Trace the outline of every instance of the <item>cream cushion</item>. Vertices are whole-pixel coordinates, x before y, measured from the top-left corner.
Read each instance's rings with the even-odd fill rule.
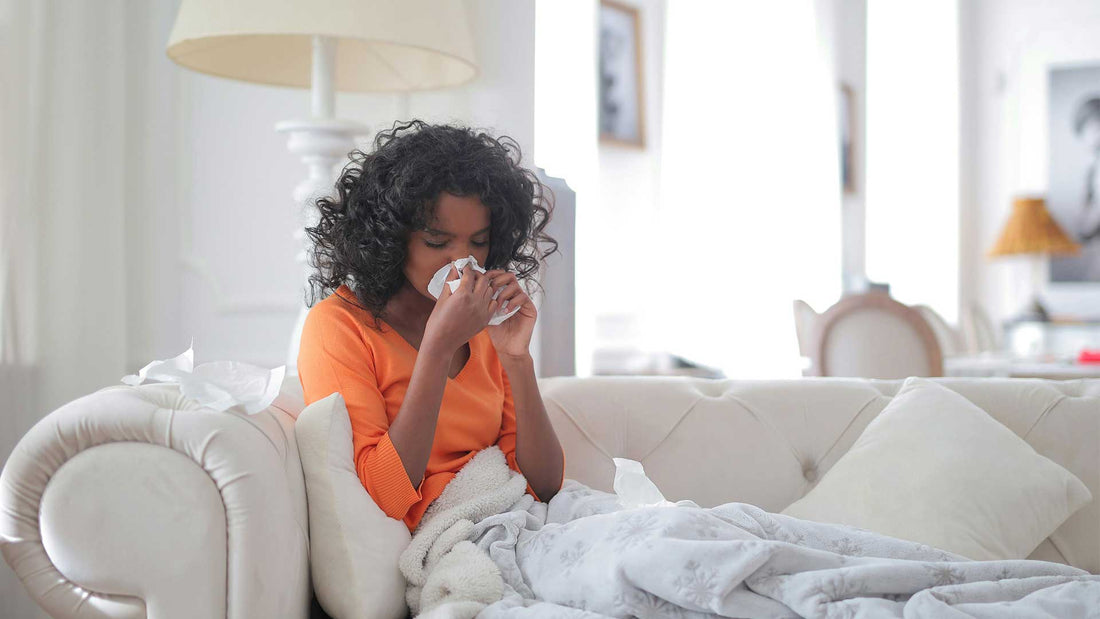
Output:
[[[336,392],[305,407],[295,422],[295,433],[306,484],[309,524],[311,578],[318,603],[332,617],[385,618],[406,617],[405,591],[406,583],[398,568],[398,557],[412,538],[404,522],[386,516],[364,488],[354,468],[351,424],[342,396]]]
[[[926,379],[912,376],[878,417],[871,421],[848,452],[829,470],[809,493],[783,510],[783,514],[814,521],[840,523],[922,543],[977,560],[1025,559],[1043,540],[1093,497],[1084,484],[1072,473],[1038,453],[1022,439],[962,395]]]

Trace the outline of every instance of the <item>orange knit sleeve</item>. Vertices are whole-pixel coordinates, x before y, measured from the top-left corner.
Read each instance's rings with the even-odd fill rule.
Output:
[[[388,433],[389,424],[384,397],[379,388],[372,352],[358,331],[353,318],[338,311],[318,311],[320,305],[310,311],[304,324],[298,360],[298,371],[307,405],[336,391],[341,392],[350,418],[353,440],[353,462],[360,481],[382,511],[391,518],[403,520],[410,507],[422,500],[421,488],[413,486]]]
[[[514,401],[510,384],[506,371],[502,368],[501,372],[504,386],[504,399],[501,428],[497,444],[505,456],[510,468],[522,474],[516,456],[516,415]],[[537,500],[542,500],[528,482],[527,492]],[[562,453],[563,463],[563,477],[559,484],[559,491],[564,480],[564,449]]]

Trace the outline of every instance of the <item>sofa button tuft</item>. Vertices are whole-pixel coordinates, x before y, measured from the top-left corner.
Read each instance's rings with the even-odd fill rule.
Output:
[[[808,481],[812,483],[817,480],[818,474],[816,468],[812,464],[803,469],[804,478]]]

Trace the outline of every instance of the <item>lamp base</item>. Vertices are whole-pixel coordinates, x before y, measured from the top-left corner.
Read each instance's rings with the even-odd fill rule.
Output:
[[[294,154],[299,156],[309,169],[309,176],[298,184],[294,191],[294,201],[301,206],[300,224],[293,234],[300,247],[296,260],[302,269],[303,280],[308,288],[308,278],[311,271],[308,261],[310,243],[304,228],[315,226],[320,216],[313,202],[319,197],[331,194],[334,189],[335,176],[334,171],[337,166],[347,163],[348,154],[355,146],[355,136],[367,133],[367,127],[359,123],[335,119],[312,118],[308,119],[284,121],[276,124],[276,130],[288,135],[288,149]],[[302,304],[287,351],[286,371],[288,375],[297,375],[297,358],[301,333],[309,308]]]

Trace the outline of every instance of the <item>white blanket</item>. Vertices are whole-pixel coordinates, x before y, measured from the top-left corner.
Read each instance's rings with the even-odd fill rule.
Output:
[[[463,493],[455,492],[416,533],[401,569],[418,577],[418,611],[429,610],[432,617],[884,617],[1100,617],[1100,577],[1062,564],[1037,561],[973,561],[924,545],[840,525],[821,524],[772,513],[739,502],[703,509],[686,500],[669,507],[620,508],[617,496],[568,480],[549,504],[534,502],[524,491],[527,483],[519,474],[497,472],[486,484],[462,481]],[[481,469],[499,468],[504,456],[485,450]],[[480,487],[486,496],[453,502]],[[437,582],[442,594],[428,592]],[[470,464],[451,483],[457,485]]]

